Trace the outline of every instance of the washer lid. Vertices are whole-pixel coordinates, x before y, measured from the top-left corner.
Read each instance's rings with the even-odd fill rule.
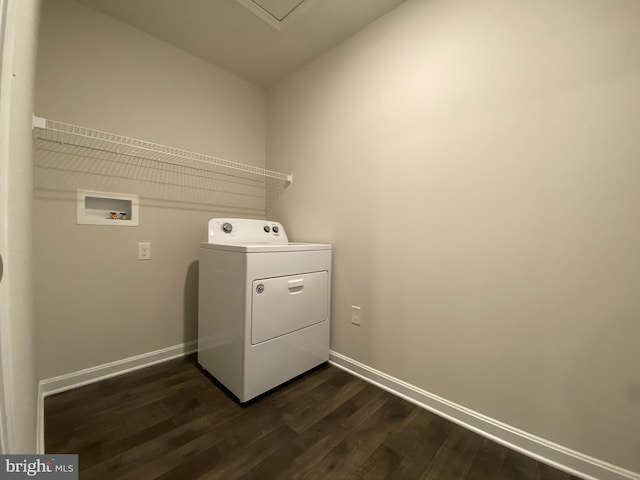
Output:
[[[259,253],[282,252],[302,251],[325,250],[329,250],[332,248],[331,244],[305,243],[286,243],[282,244],[270,243],[258,243],[260,242],[241,244],[217,244],[204,242],[199,245],[203,248],[228,251],[244,253]]]

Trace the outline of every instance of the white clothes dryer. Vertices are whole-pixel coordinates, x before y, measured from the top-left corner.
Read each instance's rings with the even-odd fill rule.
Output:
[[[289,243],[285,230],[279,222],[248,219],[213,218],[208,223],[208,241],[200,246],[199,267],[198,363],[211,374],[243,403],[329,360],[331,265],[331,244]]]

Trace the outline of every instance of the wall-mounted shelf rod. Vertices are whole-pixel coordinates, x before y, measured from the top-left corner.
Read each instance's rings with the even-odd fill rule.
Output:
[[[291,183],[293,175],[276,172],[253,166],[198,153],[188,151],[146,141],[47,119],[33,115],[33,126],[34,134],[38,139],[86,148],[103,150],[116,154],[126,155],[194,168],[212,169],[210,167],[220,167],[240,171],[259,176],[271,178]]]

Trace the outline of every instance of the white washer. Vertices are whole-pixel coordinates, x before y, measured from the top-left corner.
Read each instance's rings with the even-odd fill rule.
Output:
[[[237,397],[241,402],[245,402],[328,360],[329,356],[329,332],[331,265],[331,244],[289,243],[285,230],[278,222],[247,219],[214,218],[208,222],[208,243],[201,243],[199,273],[198,363]]]

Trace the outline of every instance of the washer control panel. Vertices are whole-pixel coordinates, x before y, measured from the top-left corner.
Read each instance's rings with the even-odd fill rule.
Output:
[[[281,224],[277,222],[266,220],[227,218],[214,218],[209,220],[208,229],[208,242],[216,244],[237,244],[264,243],[285,244],[289,242],[285,231]]]

